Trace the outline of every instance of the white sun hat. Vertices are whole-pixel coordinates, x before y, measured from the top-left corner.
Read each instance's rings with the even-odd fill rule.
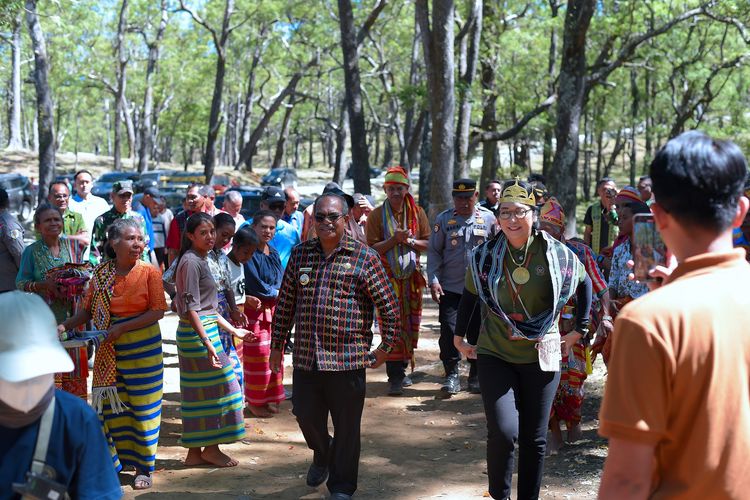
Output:
[[[0,378],[9,382],[20,382],[45,374],[67,372],[74,370],[73,362],[58,340],[56,320],[49,306],[37,295],[15,291],[0,294]]]

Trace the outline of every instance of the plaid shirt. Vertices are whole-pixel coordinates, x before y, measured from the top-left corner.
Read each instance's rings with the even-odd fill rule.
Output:
[[[389,353],[399,335],[399,310],[393,290],[377,253],[345,234],[339,245],[329,257],[325,256],[317,238],[299,244],[293,250],[282,283],[274,318],[271,344],[273,349],[281,350],[292,326],[296,324],[293,358],[294,367],[303,370],[340,371],[366,368],[369,364],[368,357],[372,336],[373,302],[380,313],[380,328],[383,341],[379,347]]]

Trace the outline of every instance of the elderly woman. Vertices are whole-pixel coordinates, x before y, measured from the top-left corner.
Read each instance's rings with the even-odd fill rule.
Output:
[[[65,289],[46,276],[51,269],[73,262],[70,241],[63,233],[63,220],[59,210],[51,204],[41,204],[34,213],[34,228],[40,235],[39,239],[24,249],[15,284],[19,290],[36,293],[43,297],[50,306],[58,323],[73,313],[71,300],[66,300]],[[66,349],[74,362],[74,370],[69,373],[55,374],[56,387],[87,400],[87,385],[88,369],[86,347]]]
[[[497,214],[502,233],[474,249],[458,313],[455,346],[469,358],[478,358],[478,371],[487,423],[487,464],[490,495],[495,498],[510,498],[515,444],[519,443],[518,499],[538,498],[546,444],[546,435],[552,404],[560,379],[560,360],[581,338],[587,336],[591,298],[591,282],[577,256],[562,243],[536,228],[537,210],[532,186],[517,179],[504,183]],[[573,294],[577,294],[578,305],[575,330],[561,338],[558,323],[563,307]],[[480,328],[477,345],[470,345],[462,339],[470,328]]]
[[[134,219],[116,219],[107,230],[107,251],[109,259],[95,268],[84,302],[84,310],[59,324],[59,331],[69,330],[92,319],[97,330],[107,330],[107,337],[97,350],[94,367],[92,404],[100,416],[115,467],[118,471],[127,465],[135,467],[134,489],[145,489],[151,487],[160,426],[163,374],[162,338],[158,322],[167,309],[160,271],[140,259],[146,244],[139,222]]]

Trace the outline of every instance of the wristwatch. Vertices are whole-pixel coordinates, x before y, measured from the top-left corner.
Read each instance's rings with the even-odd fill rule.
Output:
[[[607,321],[612,322],[613,320],[612,316],[608,315],[603,315],[601,321]]]

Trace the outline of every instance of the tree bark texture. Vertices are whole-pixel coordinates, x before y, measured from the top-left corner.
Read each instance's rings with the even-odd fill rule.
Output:
[[[48,190],[55,177],[55,138],[52,99],[48,81],[48,75],[49,71],[45,39],[37,14],[37,0],[25,0],[26,19],[34,53],[34,71],[33,75],[37,99],[37,115],[39,142],[38,154],[39,158],[39,179],[38,202],[42,203],[47,197]]]
[[[495,70],[493,65],[488,62],[482,62],[481,81],[484,97],[481,125],[483,130],[493,132],[497,130],[496,106],[496,101],[498,97],[495,84]],[[483,142],[483,158],[480,178],[479,193],[484,193],[486,188],[490,181],[496,177],[499,160],[499,156],[498,145],[496,141]]]
[[[141,172],[147,171],[149,167],[149,157],[154,143],[153,130],[153,110],[154,106],[153,91],[153,77],[156,72],[159,58],[160,47],[167,25],[168,20],[167,13],[167,4],[166,0],[161,0],[160,15],[160,21],[153,41],[149,42],[146,40],[148,48],[148,56],[145,83],[143,110],[140,129],[140,136],[138,158],[138,171]]]
[[[575,214],[578,171],[579,127],[586,89],[586,36],[595,7],[596,0],[569,0],[564,25],[562,55],[558,87],[558,95],[557,118],[555,132],[557,147],[548,181],[548,186],[551,192],[555,193],[566,214],[567,234],[575,234]]]
[[[114,170],[118,171],[122,169],[121,149],[122,131],[122,121],[127,112],[127,108],[125,103],[126,71],[128,59],[125,47],[125,35],[127,19],[128,0],[122,0],[118,23],[115,46],[117,60],[116,67],[115,112],[113,129],[114,137]]]
[[[478,58],[482,24],[483,0],[473,0],[471,4],[471,10],[466,22],[466,26],[459,35],[460,44],[459,55],[459,89],[458,118],[456,140],[456,160],[454,174],[455,178],[465,178],[469,176],[470,160],[469,156],[470,136],[469,138],[473,95],[471,91],[475,76]]]
[[[289,127],[295,103],[293,101],[294,96],[291,95],[287,104],[277,142],[274,157],[271,166],[272,169],[279,168],[284,166],[284,160],[289,133]]]
[[[340,30],[341,34],[341,44],[344,62],[344,71],[346,99],[349,117],[352,163],[352,174],[355,192],[366,194],[371,194],[369,171],[369,158],[367,144],[367,136],[361,89],[359,65],[359,54],[356,28],[355,30],[351,0],[338,0]]]
[[[440,212],[452,206],[452,192],[455,135],[454,118],[455,112],[454,83],[454,2],[450,0],[434,1],[430,28],[430,17],[427,0],[417,0],[415,6],[420,24],[428,79],[432,142],[431,160],[429,216],[431,220]]]
[[[23,149],[23,142],[21,132],[21,105],[22,101],[21,72],[21,36],[22,20],[20,14],[13,20],[12,45],[12,82],[11,86],[12,98],[9,120],[9,139],[7,147],[11,150]]]

